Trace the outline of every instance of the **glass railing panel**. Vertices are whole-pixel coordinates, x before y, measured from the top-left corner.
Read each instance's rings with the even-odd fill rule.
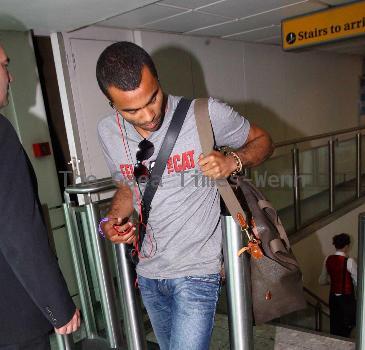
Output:
[[[307,308],[283,316],[273,321],[276,323],[295,327],[309,330],[316,331],[316,315],[317,311],[315,306],[309,303],[307,304]],[[329,316],[325,313],[321,311],[321,333],[330,333],[329,320]]]
[[[335,144],[335,207],[338,208],[344,204],[356,198],[356,138],[352,138],[344,141],[337,141]]]
[[[93,250],[92,246],[91,235],[94,233],[90,231],[89,225],[87,220],[86,207],[79,207],[76,211],[76,216],[78,224],[78,228],[80,233],[80,241],[81,245],[82,253],[84,260],[88,283],[92,306],[93,309],[92,312],[94,316],[97,330],[97,335],[106,340],[106,327],[105,316],[103,313],[101,302],[100,289],[97,279],[97,275]]]
[[[93,320],[92,322],[96,328],[92,331],[99,337],[107,342],[108,341],[106,316],[103,309],[101,293],[103,293],[100,287],[98,279],[97,268],[98,261],[95,256],[94,244],[92,238],[96,233],[92,225],[85,206],[81,206],[79,207],[71,207],[70,211],[74,211],[75,217],[75,225],[77,225],[77,230],[80,243],[80,254],[82,257],[85,269],[87,284],[87,289],[90,300],[91,308],[88,312],[91,316]],[[104,241],[107,255],[107,264],[109,265],[113,279],[116,283],[115,265],[113,262],[112,250],[110,241]],[[117,299],[119,320],[122,318],[122,314],[120,304]],[[109,201],[103,201],[100,205],[105,207],[109,205]]]
[[[86,303],[83,313],[87,311],[90,327],[90,331],[85,333],[79,340],[86,338],[90,339],[99,338],[109,344],[115,340],[110,334],[111,327],[119,328],[117,323],[112,324],[113,320],[119,320],[122,332],[124,331],[122,303],[120,299],[120,295],[116,262],[115,255],[114,246],[110,241],[101,239],[96,231],[94,225],[93,211],[90,210],[90,205],[77,207],[71,206],[70,212],[74,218],[74,223],[73,236],[77,234],[79,244],[77,244],[77,256],[82,256],[83,274],[82,283],[83,287],[78,288]],[[98,202],[93,202],[95,209],[96,221],[105,216],[110,204],[110,200],[102,200]],[[115,295],[112,291],[107,298],[113,303],[107,304],[112,307],[113,313],[105,306],[106,301],[105,296],[106,289],[111,292],[111,287],[110,282],[114,285]],[[145,331],[150,331],[151,325],[144,309],[143,308],[143,319]],[[102,273],[99,266],[103,266],[103,271]],[[100,278],[104,279],[100,286]],[[112,279],[108,278],[110,272]],[[115,311],[117,318],[114,318]]]
[[[329,213],[329,182],[328,159],[328,148],[326,144],[325,146],[316,147],[308,150],[299,151],[299,165],[300,201],[300,206],[301,226],[304,226],[318,218]]]
[[[250,177],[256,187],[262,192],[278,211],[278,213],[288,234],[294,231],[295,224],[294,219],[293,188],[292,157],[290,153],[274,157],[272,157],[259,166],[252,169],[251,172]]]

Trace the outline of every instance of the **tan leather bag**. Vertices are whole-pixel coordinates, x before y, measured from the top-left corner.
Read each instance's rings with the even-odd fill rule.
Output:
[[[293,254],[284,228],[275,210],[269,201],[254,186],[249,180],[242,176],[235,178],[235,190],[225,179],[217,181],[217,187],[232,217],[241,228],[245,236],[249,237],[247,246],[236,253],[246,252],[250,257],[251,283],[254,319],[256,324],[260,324],[306,307],[303,291],[302,276],[298,263]],[[207,99],[197,99],[194,106],[197,126],[203,153],[208,154],[213,150],[214,142],[212,127],[210,122]]]

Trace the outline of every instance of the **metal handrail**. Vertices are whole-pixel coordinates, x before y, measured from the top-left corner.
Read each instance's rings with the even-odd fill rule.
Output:
[[[242,246],[242,237],[240,227],[230,218],[224,218],[223,228],[231,233],[223,236],[230,238],[223,242],[227,280],[227,294],[233,296],[228,300],[230,341],[234,348],[248,350],[253,348],[253,329],[251,312],[250,287],[248,279],[249,274],[247,259],[234,253]],[[118,274],[118,283],[120,299],[123,306],[123,317],[126,341],[129,349],[142,350],[146,349],[147,345],[143,329],[141,316],[139,317],[137,297],[134,286],[134,270],[127,257],[126,246],[122,244],[113,245],[114,257]],[[102,296],[108,297],[106,301],[102,301],[103,312],[106,319],[106,326],[108,342],[113,348],[121,342],[119,331],[115,317],[115,296],[112,292],[113,286],[109,277],[110,273],[100,271],[96,271],[99,281],[99,287],[104,290]],[[81,184],[66,188],[65,202],[64,206],[67,218],[72,210],[69,194],[86,194],[97,193],[114,188],[116,184],[109,178],[85,184]],[[94,248],[93,254],[97,260],[97,266],[106,268],[107,262],[100,236],[97,231],[96,206],[100,201],[95,202],[91,201],[86,207],[87,215],[90,220],[90,231],[95,231],[91,234]],[[69,231],[71,243],[74,237],[70,226]],[[242,293],[233,293],[239,289]],[[80,291],[85,290],[80,284]],[[86,295],[83,300],[88,300]],[[113,305],[112,309],[109,305]]]
[[[309,302],[307,303],[310,305],[314,308],[315,314],[315,330],[319,332],[322,332],[323,314],[327,316],[328,317],[330,317],[329,313],[328,313],[323,310],[323,306],[324,306],[329,309],[329,304],[309,290],[308,288],[304,287],[303,286],[303,291],[306,293],[315,300],[315,304],[313,304]]]
[[[109,178],[104,178],[93,181],[88,182],[69,186],[65,189],[65,192],[69,194],[88,194],[97,193],[110,190],[116,188],[116,184],[115,183],[111,177],[107,177]]]
[[[111,177],[104,178],[95,180],[69,186],[65,190],[65,192],[71,194],[90,194],[110,190],[116,188],[116,185]],[[324,133],[306,137],[293,139],[285,141],[275,143],[276,148],[305,142],[328,137],[344,134],[357,131],[365,130],[365,126],[363,127],[356,127],[352,128],[344,129],[334,132]]]
[[[313,298],[318,302],[322,304],[328,308],[329,308],[329,304],[312,292],[307,288],[305,287],[303,287],[304,292],[311,296]]]
[[[365,130],[365,126],[363,127],[357,127],[339,130],[338,131],[319,134],[311,136],[299,138],[292,139],[275,143],[275,148],[296,144],[311,141],[323,138],[326,138],[334,136],[358,131]]]
[[[365,126],[357,127],[339,130],[337,131],[319,134],[311,136],[293,139],[275,143],[275,147],[278,148],[286,146],[291,146],[292,165],[293,201],[295,219],[294,222],[294,232],[303,229],[301,203],[301,182],[300,155],[299,144],[310,141],[322,139],[325,139],[327,145],[322,145],[327,148],[328,156],[327,156],[329,180],[328,193],[328,201],[329,215],[333,214],[338,208],[336,205],[336,162],[336,150],[337,146],[335,136],[352,133],[356,133],[353,135],[356,142],[356,190],[355,199],[363,196],[362,187],[362,140],[365,133]]]

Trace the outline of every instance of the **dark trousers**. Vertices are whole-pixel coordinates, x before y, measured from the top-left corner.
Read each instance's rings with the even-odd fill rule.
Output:
[[[356,302],[353,295],[342,295],[336,296],[335,294],[331,294],[329,299],[330,315],[330,334],[336,335],[344,337],[350,337],[350,334],[355,325],[356,317]]]
[[[47,334],[40,337],[33,339],[23,343],[7,345],[3,346],[0,345],[0,350],[51,350],[49,339],[49,335]]]

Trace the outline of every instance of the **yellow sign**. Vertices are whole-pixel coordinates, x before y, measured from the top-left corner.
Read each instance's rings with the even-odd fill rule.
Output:
[[[282,33],[282,46],[284,50],[291,50],[313,45],[326,43],[342,39],[355,37],[365,34],[365,1],[359,1],[350,4],[336,7],[330,9],[288,19],[283,20],[281,25]]]

